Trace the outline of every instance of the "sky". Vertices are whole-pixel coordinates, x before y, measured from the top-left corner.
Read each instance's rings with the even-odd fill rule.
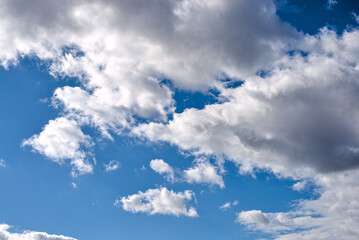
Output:
[[[88,240],[147,239],[151,240],[214,239],[232,240],[273,239],[283,240],[300,239],[359,239],[359,207],[359,21],[359,2],[352,0],[104,0],[53,1],[45,0],[0,0],[0,240]]]

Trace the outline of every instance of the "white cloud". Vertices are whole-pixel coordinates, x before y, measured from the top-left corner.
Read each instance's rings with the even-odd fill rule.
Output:
[[[74,238],[68,237],[61,235],[54,235],[43,232],[27,231],[25,231],[21,233],[15,233],[9,232],[10,226],[6,224],[0,224],[0,239],[3,240],[77,240]]]
[[[136,194],[131,195],[124,197],[120,200],[116,200],[115,203],[116,206],[121,206],[126,211],[136,213],[140,212],[147,213],[151,215],[158,214],[171,215],[180,216],[197,217],[198,215],[195,208],[191,207],[187,208],[187,201],[189,201],[194,197],[194,193],[189,190],[182,192],[176,193],[167,189],[163,187],[159,189],[149,189],[145,192],[140,191]]]
[[[227,202],[219,207],[221,210],[225,211],[232,207],[233,206],[237,206],[239,202],[237,201],[239,200],[236,200],[232,202]]]
[[[253,168],[269,169],[276,173],[284,176],[299,177],[312,176],[312,171],[323,172],[338,171],[358,166],[359,131],[357,121],[359,110],[354,103],[358,100],[358,95],[356,90],[359,86],[356,80],[359,76],[358,66],[359,60],[358,56],[359,47],[358,43],[359,31],[345,32],[341,38],[333,32],[325,29],[316,37],[308,36],[302,44],[304,51],[310,51],[308,55],[302,56],[298,53],[292,57],[288,56],[282,60],[282,64],[272,70],[264,76],[250,77],[241,87],[222,90],[221,97],[226,101],[206,106],[203,110],[189,109],[179,114],[174,114],[173,119],[166,124],[158,123],[150,123],[134,128],[133,133],[147,138],[152,141],[167,141],[193,153],[212,155],[229,159],[240,165],[242,172],[251,172]]]
[[[114,171],[120,168],[121,165],[120,164],[117,160],[111,160],[108,164],[104,164],[105,168],[105,171],[108,172]]]
[[[173,168],[167,163],[165,162],[161,159],[152,159],[150,163],[150,167],[155,171],[160,174],[165,176],[168,181],[174,181],[176,180],[175,176],[175,172]]]
[[[72,182],[71,185],[74,189],[78,189],[78,185],[74,182]]]
[[[226,210],[230,208],[231,206],[231,202],[228,202],[219,207],[221,210]]]
[[[267,215],[259,210],[252,210],[250,211],[244,211],[240,212],[237,216],[237,221],[246,224],[260,224],[258,225],[265,224],[263,225],[268,224],[269,220]]]
[[[0,160],[0,167],[5,167],[6,165],[6,164],[5,160],[1,159]]]
[[[303,180],[303,181],[296,182],[292,187],[292,189],[299,192],[300,191],[304,190],[307,185],[307,181]]]
[[[196,165],[188,169],[183,171],[183,176],[186,181],[190,183],[206,183],[220,186],[220,188],[224,188],[224,182],[222,176],[218,174],[218,168],[212,165],[207,161],[202,160],[204,159],[201,159],[197,160]]]
[[[294,210],[288,212],[264,213],[258,210],[249,211],[245,211],[238,214],[237,222],[247,225],[251,228],[271,233],[275,236],[275,239],[283,240],[296,239],[347,239],[351,240],[358,239],[359,235],[359,230],[356,228],[359,216],[358,207],[359,209],[359,188],[357,184],[359,178],[358,169],[345,172],[328,174],[321,174],[314,179],[319,184],[318,188],[320,195],[317,199],[302,200],[295,206]]]
[[[80,128],[76,121],[61,117],[50,121],[43,129],[41,133],[23,141],[22,146],[31,146],[36,151],[44,155],[50,159],[60,164],[62,164],[65,160],[69,160],[73,168],[72,174],[75,176],[79,174],[91,173],[93,170],[93,166],[87,161],[88,153],[81,149],[82,146],[89,147],[93,145],[90,136],[84,134]]]
[[[280,237],[290,239],[304,236],[314,239],[335,236],[357,239],[356,225],[357,221],[356,181],[349,179],[359,175],[356,170],[349,174],[344,172],[358,167],[359,148],[358,109],[359,49],[359,31],[355,29],[339,35],[324,28],[317,36],[300,34],[279,19],[273,1],[231,0],[158,1],[156,5],[149,1],[63,1],[59,3],[55,1],[0,0],[0,62],[5,67],[15,63],[22,56],[36,56],[43,60],[50,60],[50,73],[59,78],[69,76],[78,78],[80,83],[78,87],[67,86],[56,89],[52,103],[61,108],[63,117],[50,121],[38,135],[24,141],[24,145],[30,145],[40,153],[59,163],[69,159],[76,173],[92,172],[92,166],[88,162],[88,153],[82,149],[91,144],[91,139],[79,128],[84,124],[96,127],[107,137],[133,128],[132,134],[154,141],[166,141],[196,155],[202,154],[230,160],[239,166],[241,173],[251,173],[257,168],[300,181],[322,175],[312,180],[323,189],[318,200],[304,201],[302,209],[322,215],[318,217],[298,212],[287,214],[281,213],[243,212],[242,218],[253,224],[267,218],[269,223],[260,225],[278,229],[299,227],[302,231]],[[163,79],[169,79],[176,88],[205,91],[214,86],[220,93],[219,102],[201,109],[188,109],[167,122],[167,118],[174,110],[173,92]],[[154,198],[167,191],[169,196],[178,195],[165,189],[154,189],[125,198],[129,211],[160,212],[159,207],[152,204]],[[213,183],[224,187],[223,181],[216,168],[205,162],[184,171],[187,181]],[[241,87],[228,89],[218,79],[228,78],[246,80]],[[190,215],[190,211],[183,207],[187,194],[182,194],[182,215]],[[137,117],[147,121],[137,128]],[[293,56],[287,56],[287,50],[296,50]],[[63,54],[64,46],[73,47]],[[265,70],[261,76],[254,75],[260,70]],[[295,225],[283,224],[293,219]],[[332,6],[337,1],[328,1]],[[148,197],[150,202],[142,203]]]

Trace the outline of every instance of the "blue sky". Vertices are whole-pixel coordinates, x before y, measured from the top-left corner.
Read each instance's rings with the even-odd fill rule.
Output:
[[[73,239],[309,239],[358,239],[357,225],[359,162],[358,96],[359,62],[359,4],[349,0],[327,1],[261,0],[226,1],[120,1],[102,0],[57,3],[38,0],[31,4],[23,0],[14,1],[0,0],[0,66],[0,160],[0,240]]]

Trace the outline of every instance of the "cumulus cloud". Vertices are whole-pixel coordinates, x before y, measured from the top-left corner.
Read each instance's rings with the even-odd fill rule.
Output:
[[[161,159],[152,159],[150,163],[150,167],[156,172],[162,175],[166,175],[165,176],[168,181],[173,181],[176,179],[175,176],[175,172],[173,168],[167,163],[165,162]]]
[[[183,171],[183,176],[186,181],[190,183],[206,183],[220,186],[220,188],[224,188],[225,187],[224,182],[222,177],[218,172],[218,168],[214,166],[207,161],[200,159],[199,161],[198,159],[196,165],[188,169]]]
[[[121,165],[120,165],[119,161],[115,160],[111,160],[108,164],[104,164],[105,167],[105,171],[108,172],[114,171],[120,168]]]
[[[223,156],[241,165],[241,171],[250,172],[255,168],[269,169],[284,176],[298,177],[311,176],[311,171],[322,172],[339,171],[359,166],[358,155],[359,136],[357,125],[357,118],[359,110],[354,103],[359,99],[357,93],[359,72],[357,65],[359,63],[358,54],[359,47],[358,42],[359,31],[345,32],[341,37],[330,31],[325,29],[316,37],[309,36],[303,43],[303,49],[310,53],[303,55],[299,52],[282,60],[282,64],[272,70],[263,76],[250,77],[240,88],[222,89],[221,96],[226,100],[222,103],[208,105],[203,109],[189,109],[179,114],[174,114],[173,120],[166,124],[158,123],[144,124],[133,129],[134,134],[146,137],[152,141],[166,141],[198,154],[213,154],[219,157]]]
[[[163,187],[159,189],[149,189],[145,192],[140,191],[136,194],[130,195],[119,200],[116,200],[115,205],[120,206],[126,211],[136,213],[140,212],[147,213],[151,215],[158,214],[171,215],[180,216],[197,217],[198,215],[194,207],[187,207],[187,202],[191,200],[194,196],[193,192],[189,190],[182,192],[176,193],[171,190],[171,191]]]
[[[80,127],[87,124],[100,130],[103,136],[111,139],[112,135],[130,131],[134,135],[154,141],[166,141],[196,155],[207,155],[232,161],[239,166],[241,173],[252,173],[255,168],[299,180],[295,188],[300,189],[301,180],[311,178],[321,189],[319,199],[302,202],[298,211],[286,213],[264,213],[258,210],[240,213],[237,221],[274,232],[297,229],[294,233],[278,235],[281,239],[295,239],[303,236],[314,239],[347,238],[358,239],[355,225],[358,221],[356,187],[359,163],[358,95],[359,63],[359,32],[356,28],[340,35],[323,27],[319,35],[312,36],[299,33],[278,18],[273,1],[231,0],[160,0],[155,2],[138,0],[128,1],[99,0],[85,1],[52,1],[0,0],[0,62],[6,68],[23,56],[35,56],[47,62],[51,74],[56,78],[76,77],[80,86],[65,86],[55,90],[52,101],[61,111],[62,117],[49,121],[42,132],[24,141],[23,145],[29,145],[36,151],[59,163],[69,160],[73,167],[73,175],[91,172],[93,167],[88,161],[89,153],[83,149],[92,145],[91,138],[83,133]],[[187,209],[186,202],[192,198],[192,192],[177,193],[161,188],[138,193],[118,200],[127,211],[193,216],[198,215],[193,208]],[[213,87],[219,91],[219,101],[202,109],[187,109],[182,113],[170,115],[174,112],[173,88],[205,91]],[[207,162],[195,162],[194,166],[184,171],[183,176],[188,182],[216,184],[223,188],[224,183],[216,167]],[[220,81],[227,78],[246,81],[240,87],[228,88]],[[333,6],[337,1],[328,1]],[[169,174],[168,168],[163,173]]]
[[[34,56],[50,62],[50,73],[57,77],[77,77],[81,82],[81,86],[59,88],[55,91],[53,101],[64,110],[66,114],[75,115],[79,121],[86,122],[99,128],[105,136],[111,138],[109,131],[118,133],[132,125],[137,117],[158,121],[166,120],[168,114],[173,112],[172,90],[160,81],[170,79],[177,87],[204,90],[214,86],[220,78],[238,78],[254,73],[283,54],[298,35],[289,25],[281,22],[275,13],[275,5],[269,0],[255,2],[248,0],[238,2],[233,0],[189,1],[175,0],[171,1],[161,0],[156,5],[148,1],[114,1],[110,0],[96,1],[66,1],[61,4],[38,0],[29,5],[27,1],[21,0],[13,1],[1,0],[1,10],[0,34],[2,38],[0,49],[0,58],[3,66],[16,63],[19,56]]]
[[[237,221],[247,224],[268,224],[269,221],[267,215],[259,210],[253,210],[249,211],[243,211],[239,213],[237,217]]]
[[[55,162],[61,164],[68,159],[73,167],[72,173],[74,177],[79,174],[91,173],[93,171],[93,167],[88,160],[88,154],[80,147],[89,147],[93,145],[90,136],[84,134],[80,128],[76,121],[68,119],[64,117],[59,117],[54,120],[50,120],[48,124],[45,125],[41,133],[23,141],[22,146],[31,146],[36,151],[44,155]]]
[[[175,175],[176,171],[167,163],[161,159],[157,159],[151,160],[150,165],[151,168],[158,173],[165,176],[168,181],[185,181],[189,183],[203,183],[213,185],[218,185],[222,188],[224,188],[224,182],[222,177],[219,173],[219,169],[211,164],[209,161],[203,158],[199,158],[194,161],[194,166],[182,171],[177,171],[179,176],[177,178]]]
[[[10,226],[6,224],[0,224],[0,239],[3,240],[77,240],[74,238],[68,237],[61,235],[54,235],[43,232],[27,231],[25,231],[21,233],[15,233],[9,232]]]

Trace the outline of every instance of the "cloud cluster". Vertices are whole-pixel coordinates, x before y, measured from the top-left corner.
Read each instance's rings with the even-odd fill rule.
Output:
[[[309,36],[303,41],[301,50],[291,56],[283,58],[282,63],[263,76],[251,76],[241,87],[224,89],[220,92],[224,102],[208,105],[203,109],[188,109],[182,113],[174,115],[173,119],[167,123],[150,123],[134,128],[134,134],[146,137],[152,141],[166,141],[198,154],[211,154],[231,160],[240,165],[243,172],[250,172],[255,168],[267,169],[284,176],[299,177],[311,176],[312,172],[329,172],[349,169],[359,167],[359,138],[358,119],[359,109],[355,104],[358,100],[357,90],[359,86],[357,79],[359,78],[358,59],[359,44],[358,43],[359,31],[345,32],[341,37],[324,28],[321,33],[316,37]]]
[[[359,29],[345,30],[341,36],[325,27],[315,36],[300,34],[278,18],[273,0],[196,0],[120,1],[108,0],[74,1],[66,0],[61,2],[41,0],[0,0],[0,63],[5,67],[15,64],[21,56],[35,56],[47,63],[51,74],[56,78],[76,77],[80,86],[65,86],[55,90],[52,101],[61,110],[62,117],[50,120],[40,133],[24,141],[23,145],[30,146],[36,151],[59,163],[69,160],[73,166],[73,175],[93,172],[93,167],[88,160],[91,154],[85,149],[93,145],[91,138],[80,130],[82,126],[89,125],[100,131],[103,136],[112,139],[112,134],[128,133],[152,141],[165,141],[197,156],[205,155],[231,161],[238,165],[241,173],[252,173],[257,169],[269,171],[281,177],[288,177],[298,180],[309,179],[319,186],[320,194],[319,199],[302,201],[296,210],[286,213],[264,213],[259,210],[245,211],[238,214],[238,221],[251,227],[274,233],[280,239],[336,239],[340,238],[357,239],[358,208],[357,181],[359,162],[359,80]],[[191,191],[176,193],[161,187],[125,197],[118,201],[126,211],[176,215],[197,216],[195,208],[187,208],[186,203],[194,197]],[[173,87],[194,91],[215,88],[219,93],[218,102],[201,109],[186,109],[183,113],[174,114]],[[215,184],[224,187],[224,182],[217,168],[209,163],[196,161],[193,167],[183,171],[183,177],[187,182]],[[175,179],[173,168],[162,160],[151,161],[151,168],[170,179]],[[244,80],[244,85],[230,89],[221,81],[228,78],[234,81]],[[305,186],[303,181],[295,185],[294,189],[301,190]],[[332,5],[338,1],[328,1]]]
[[[187,207],[187,201],[189,201],[194,197],[194,193],[189,190],[182,192],[177,193],[170,191],[166,188],[163,187],[159,189],[149,189],[145,192],[140,191],[136,194],[130,195],[126,197],[121,198],[120,200],[116,200],[115,205],[120,206],[126,211],[136,213],[140,212],[145,213],[152,215],[157,214],[161,214],[179,216],[197,217],[198,215],[194,207]]]
[[[8,231],[11,227],[9,225],[5,224],[0,224],[0,240],[77,240],[74,238],[68,237],[60,235],[54,235],[43,232],[25,231],[21,233],[12,233]]]
[[[204,1],[170,0],[161,0],[154,3],[140,0],[130,1],[97,0],[85,1],[65,1],[60,4],[43,0],[36,0],[30,4],[24,0],[0,0],[1,8],[0,33],[2,37],[0,45],[0,62],[5,67],[18,62],[20,56],[34,56],[47,62],[51,74],[57,78],[74,77],[80,80],[80,86],[67,86],[56,89],[53,98],[53,104],[61,108],[64,115],[70,116],[81,125],[87,124],[96,128],[106,137],[112,139],[111,132],[120,133],[134,126],[139,118],[157,122],[165,121],[174,110],[173,92],[163,80],[167,79],[176,87],[193,90],[206,90],[219,84],[220,80],[228,77],[239,79],[252,74],[276,60],[285,53],[300,35],[286,23],[281,22],[276,14],[275,6],[271,0],[252,1],[216,0]]]

